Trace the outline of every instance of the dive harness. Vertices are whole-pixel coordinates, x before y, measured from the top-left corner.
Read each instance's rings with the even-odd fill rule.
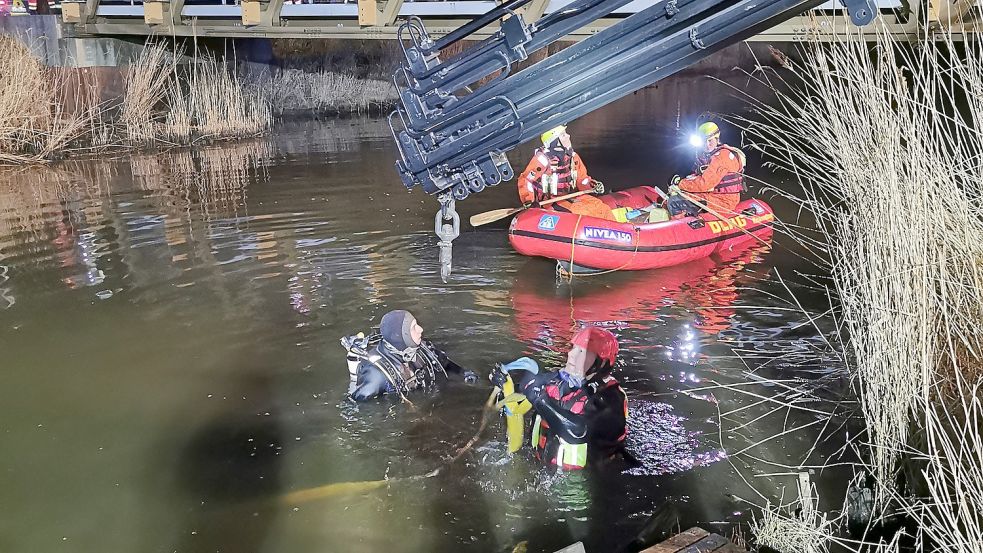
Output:
[[[370,363],[381,371],[395,391],[402,393],[419,388],[427,388],[434,385],[438,374],[447,377],[447,373],[439,359],[432,343],[425,340],[418,346],[400,351],[387,342],[377,333],[366,337],[362,332],[355,335],[343,337],[340,342],[347,351],[346,359],[351,380],[356,380],[359,363],[363,361]]]

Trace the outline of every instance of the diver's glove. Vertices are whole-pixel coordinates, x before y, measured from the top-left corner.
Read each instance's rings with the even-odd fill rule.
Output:
[[[594,192],[598,194],[602,194],[605,192],[605,188],[603,183],[602,182],[597,180],[593,180],[592,183]]]
[[[508,376],[504,369],[500,364],[496,364],[495,368],[489,376],[489,379],[494,386],[498,388],[503,388],[507,381]]]
[[[671,196],[676,196],[680,195],[681,190],[678,185],[674,184],[668,188],[668,194]]]
[[[471,370],[467,370],[463,372],[463,379],[466,384],[472,385],[478,382],[479,379],[478,374]]]

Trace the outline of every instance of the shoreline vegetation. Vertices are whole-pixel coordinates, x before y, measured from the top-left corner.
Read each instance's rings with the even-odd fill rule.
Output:
[[[46,67],[27,46],[10,37],[0,35],[0,165],[22,165],[112,151],[193,145],[210,141],[254,137],[268,134],[277,121],[297,118],[384,112],[397,98],[393,84],[372,73],[358,76],[333,70],[323,64],[310,68],[276,67],[250,63],[226,63],[215,56],[195,51],[190,58],[160,42],[148,42],[137,60],[122,70],[122,89],[119,94],[105,100],[97,86],[87,80],[83,70]]]
[[[821,513],[807,509],[816,499],[764,506],[753,528],[758,543],[784,553],[845,551],[983,551],[983,356],[983,207],[983,159],[978,151],[983,112],[983,49],[978,41],[955,42],[950,36],[931,36],[914,44],[900,44],[880,30],[873,44],[844,35],[836,42],[804,46],[802,60],[783,72],[757,72],[750,76],[772,87],[779,101],[766,104],[750,99],[756,113],[738,121],[774,167],[793,176],[800,185],[799,193],[774,192],[789,198],[816,219],[815,229],[786,223],[786,230],[809,248],[827,277],[817,280],[832,298],[829,312],[814,317],[830,320],[835,329],[829,344],[846,360],[859,407],[847,414],[866,428],[843,448],[858,455],[842,512]]]

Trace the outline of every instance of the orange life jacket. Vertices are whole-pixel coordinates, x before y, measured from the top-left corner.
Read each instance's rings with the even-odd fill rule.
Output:
[[[723,150],[725,150],[739,159],[741,169],[737,172],[727,173],[713,189],[712,194],[738,194],[746,191],[746,187],[743,174],[746,158],[744,153],[740,149],[723,144],[710,152],[706,152],[700,153],[697,157],[697,163],[693,173],[700,175],[707,169],[714,155]]]

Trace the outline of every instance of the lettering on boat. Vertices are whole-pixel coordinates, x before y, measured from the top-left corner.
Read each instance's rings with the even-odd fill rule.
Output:
[[[718,220],[708,221],[707,224],[713,233],[717,234],[737,228],[737,229],[746,227],[749,219],[742,215],[739,215],[725,220]],[[773,220],[774,216],[770,213],[760,215],[751,217],[750,221],[755,224]]]
[[[551,231],[555,230],[559,220],[559,216],[553,215],[543,215],[539,221],[538,226],[539,230]]]
[[[746,227],[747,223],[747,219],[743,215],[739,215],[725,220],[714,220],[707,223],[712,232],[716,234],[738,228]]]
[[[588,226],[584,228],[584,239],[590,239],[617,242],[632,244],[632,234],[629,232],[605,228],[592,227]]]

